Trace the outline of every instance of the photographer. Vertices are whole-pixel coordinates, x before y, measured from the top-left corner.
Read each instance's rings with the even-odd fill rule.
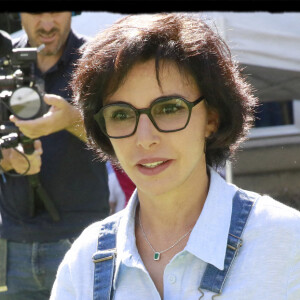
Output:
[[[75,63],[79,56],[78,49],[84,45],[87,39],[76,34],[71,30],[71,12],[55,12],[51,13],[21,13],[22,26],[27,34],[14,42],[14,48],[35,47],[46,45],[37,55],[37,62],[35,70],[35,76],[40,82],[44,82],[44,101],[50,108],[43,116],[30,120],[21,120],[8,113],[5,121],[12,121],[23,134],[31,139],[35,139],[34,144],[35,150],[32,155],[26,155],[30,163],[30,168],[27,174],[38,174],[42,186],[53,202],[59,213],[59,220],[54,221],[39,197],[34,197],[34,215],[29,214],[31,188],[27,176],[12,177],[4,173],[0,181],[1,192],[0,197],[0,267],[0,299],[5,300],[48,299],[58,266],[72,242],[87,225],[99,219],[106,217],[109,213],[108,199],[109,195],[107,174],[105,164],[95,160],[92,152],[87,149],[85,144],[86,138],[79,111],[70,102],[72,96],[68,84]],[[28,161],[13,149],[3,149],[2,154],[1,167],[5,172],[21,174],[28,168]]]

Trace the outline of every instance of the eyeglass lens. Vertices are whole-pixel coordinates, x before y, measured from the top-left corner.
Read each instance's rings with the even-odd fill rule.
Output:
[[[179,98],[173,98],[155,102],[150,106],[150,118],[153,124],[161,131],[175,131],[184,128],[189,118],[189,108],[186,102]],[[131,135],[135,131],[139,115],[138,111],[128,104],[123,103],[119,104],[115,104],[104,107],[102,111],[102,116],[105,126],[106,133],[111,137],[119,137]]]

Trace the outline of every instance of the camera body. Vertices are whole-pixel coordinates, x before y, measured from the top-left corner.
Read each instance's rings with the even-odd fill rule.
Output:
[[[7,108],[10,113],[21,119],[33,119],[41,116],[49,109],[42,99],[43,91],[43,81],[35,77],[35,66],[37,59],[38,48],[19,48],[13,49],[10,37],[6,32],[0,30],[0,99],[2,106]]]
[[[38,48],[24,48],[12,49],[12,43],[10,37],[6,32],[0,31],[0,103],[1,113],[3,117],[3,108],[5,108],[10,112],[20,119],[33,119],[41,116],[47,111],[48,107],[42,99],[42,94],[41,87],[37,82],[35,75],[35,64],[37,60]],[[2,158],[2,148],[14,148],[21,143],[25,154],[32,154],[34,150],[33,140],[23,135],[19,130],[12,122],[8,122],[8,115],[0,121],[0,161]],[[35,216],[35,204],[34,206],[35,197],[38,197],[42,202],[54,221],[59,221],[60,217],[59,213],[51,199],[43,188],[40,181],[38,174],[28,175],[29,184],[32,190],[31,194],[31,205],[30,210],[32,218]],[[31,163],[25,173],[16,175],[17,176],[25,176],[29,168]]]

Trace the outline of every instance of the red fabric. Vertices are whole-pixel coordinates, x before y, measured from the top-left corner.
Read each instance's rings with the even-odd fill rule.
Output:
[[[126,206],[132,194],[136,187],[135,185],[124,171],[119,169],[114,166],[112,166],[115,172],[116,176],[123,191],[125,195],[125,206]]]

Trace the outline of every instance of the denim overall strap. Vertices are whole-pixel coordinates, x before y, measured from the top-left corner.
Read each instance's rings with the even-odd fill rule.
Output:
[[[94,287],[93,300],[107,300],[111,299],[112,293],[112,286],[114,274],[116,255],[116,235],[118,224],[118,220],[114,220],[107,223],[102,224],[99,235],[98,240],[98,244],[97,251],[92,258],[95,265],[94,278]]]
[[[239,249],[242,245],[243,242],[241,238],[244,229],[257,195],[258,194],[247,192],[247,195],[243,190],[238,190],[235,195],[233,199],[233,203],[231,221],[229,232],[227,249],[225,259],[224,270],[220,270],[214,266],[210,264],[208,264],[205,271],[201,281],[199,290],[204,289],[211,291],[218,294],[221,294],[224,284],[230,269],[234,260],[238,253]]]

